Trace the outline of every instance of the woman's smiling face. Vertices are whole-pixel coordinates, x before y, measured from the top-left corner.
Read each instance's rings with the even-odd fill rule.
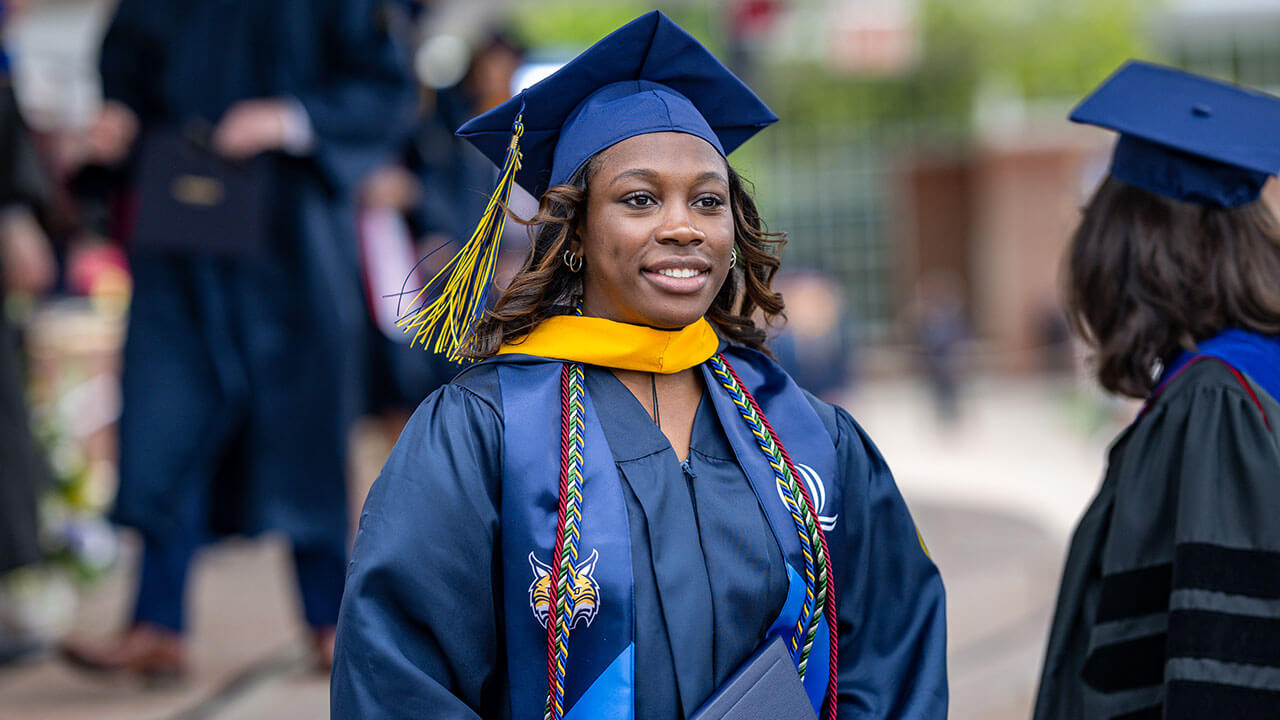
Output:
[[[695,136],[675,131],[635,136],[611,146],[596,157],[587,192],[586,211],[574,252],[585,257],[583,269],[583,312],[588,315],[664,329],[677,329],[695,322],[707,312],[730,270],[734,231],[726,161],[711,144]]]

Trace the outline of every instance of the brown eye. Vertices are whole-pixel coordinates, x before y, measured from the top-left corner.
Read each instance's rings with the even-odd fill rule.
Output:
[[[707,195],[699,198],[695,200],[695,206],[701,209],[714,209],[723,206],[724,202],[720,197],[713,195]]]
[[[657,203],[652,197],[643,193],[638,193],[630,195],[623,199],[623,203],[639,208],[649,207]]]

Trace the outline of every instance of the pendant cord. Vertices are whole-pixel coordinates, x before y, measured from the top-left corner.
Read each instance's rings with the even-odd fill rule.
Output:
[[[660,431],[661,430],[661,426],[658,399],[658,395],[656,385],[656,373],[651,373],[651,383],[652,397],[653,417],[654,421]]]

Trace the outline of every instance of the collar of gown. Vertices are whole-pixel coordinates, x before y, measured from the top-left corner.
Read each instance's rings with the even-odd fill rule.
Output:
[[[709,323],[703,318],[679,330],[662,330],[644,326],[621,323],[603,318],[567,315],[558,315],[545,320],[523,339],[500,347],[498,354],[525,354],[624,370],[671,374],[695,367],[713,356],[719,348],[719,340]]]

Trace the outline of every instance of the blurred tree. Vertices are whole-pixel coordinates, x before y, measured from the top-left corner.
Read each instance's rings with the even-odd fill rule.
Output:
[[[925,0],[925,15],[928,53],[936,48],[947,53],[938,60],[952,59],[967,48],[980,75],[1002,74],[1012,79],[1017,90],[1027,99],[1077,97],[1092,89],[1123,60],[1135,56],[1150,56],[1143,25],[1146,18],[1164,3],[1145,0],[1009,0]]]
[[[878,76],[850,75],[813,62],[781,63],[758,75],[757,89],[783,117],[808,124],[842,123],[870,127],[921,121],[964,127],[970,120],[976,91],[985,82],[994,82],[1028,100],[1079,97],[1096,84],[1126,58],[1152,55],[1144,36],[1143,20],[1164,1],[1160,0],[920,0],[919,19],[923,53],[918,63],[903,74]],[[513,9],[515,24],[534,49],[576,51],[652,7],[637,1],[589,2],[585,0],[549,0],[536,5],[518,4]],[[674,19],[718,53],[728,45],[730,3],[681,5],[668,10]]]
[[[1152,57],[1142,27],[1147,14],[1160,4],[1139,0],[922,0],[920,13],[923,53],[918,65],[900,75],[862,76],[839,73],[809,62],[776,68],[766,78],[768,98],[780,114],[813,122],[836,121],[875,127],[893,123],[926,121],[965,127],[971,117],[976,91],[982,83],[994,81],[1028,100],[1079,97],[1097,84],[1127,57]]]
[[[531,48],[562,52],[566,60],[619,26],[655,8],[653,4],[634,0],[546,0],[536,3],[515,3],[512,7],[512,21],[519,30],[522,38],[528,38]],[[717,14],[714,7],[693,4],[686,7],[660,8],[717,54],[725,46],[722,29],[713,22]]]

